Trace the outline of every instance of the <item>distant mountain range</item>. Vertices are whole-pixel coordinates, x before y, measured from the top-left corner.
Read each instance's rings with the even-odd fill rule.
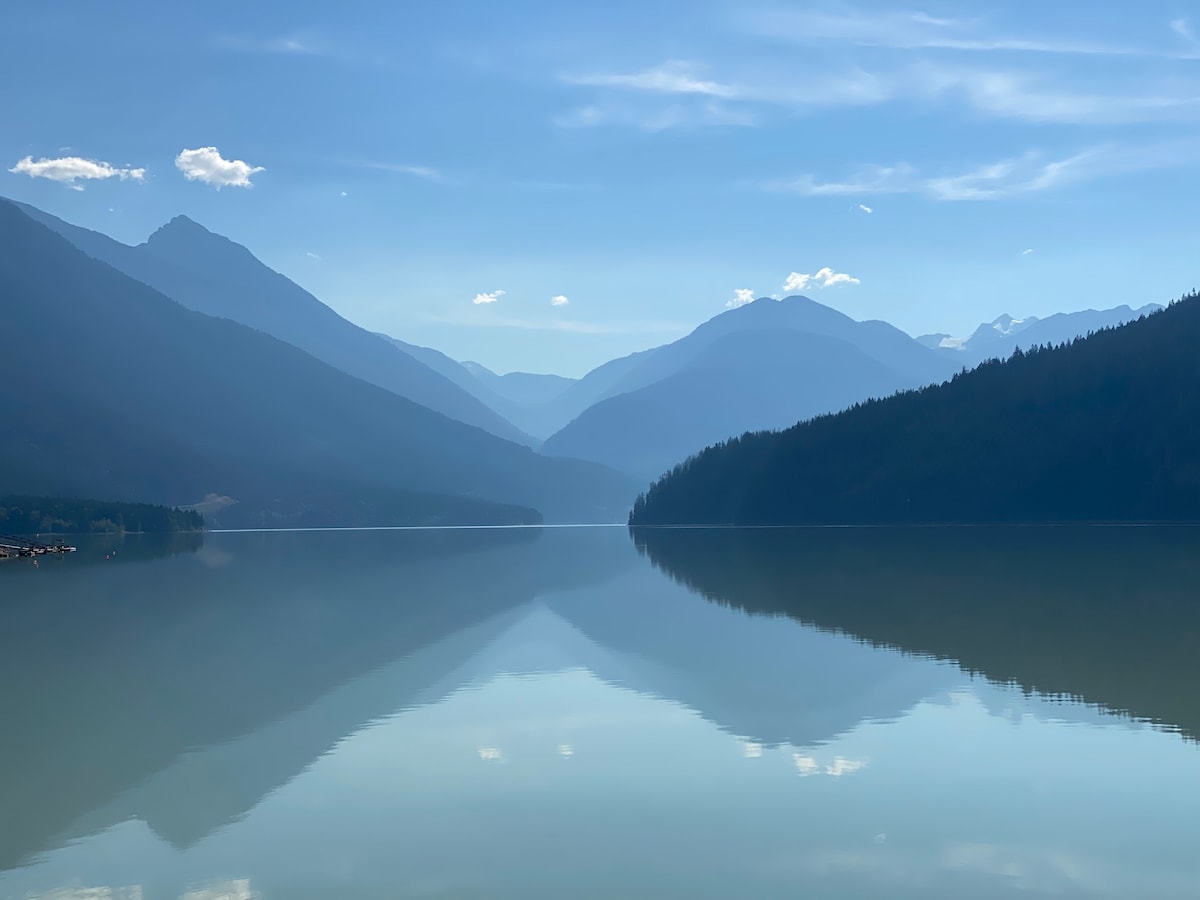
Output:
[[[547,422],[552,415],[553,402],[574,384],[576,380],[560,376],[516,372],[500,375],[475,362],[457,362],[438,350],[411,344],[396,338],[380,335],[395,346],[448,379],[526,434],[535,436],[523,440],[536,446],[553,429],[547,430]]]
[[[155,231],[145,243],[131,247],[101,234],[65,222],[28,205],[16,204],[29,216],[66,238],[83,252],[156,289],[189,309],[238,322],[272,335],[341,370],[457,420],[477,426],[506,439],[529,444],[531,439],[434,367],[343,318],[304,289],[261,263],[244,247],[210,231],[182,215]]]
[[[705,446],[746,431],[784,428],[816,415],[836,411],[861,400],[941,380],[955,372],[954,363],[883,321],[859,322],[805,297],[793,296],[780,301],[764,298],[717,316],[677,342],[615,361],[590,374],[561,396],[594,387],[595,403],[544,443],[544,453],[591,459],[651,479]]]
[[[635,492],[625,477],[590,463],[547,458],[332,367],[298,348],[244,324],[195,312],[83,251],[7,202],[0,201],[0,292],[5,310],[0,346],[0,491],[93,497],[183,505],[216,494],[239,501],[218,515],[222,524],[376,524],[538,521],[540,513],[560,521],[612,521]],[[222,287],[239,265],[256,273],[258,264],[242,249],[215,238],[227,257],[215,253],[210,262],[223,272],[209,289],[225,303],[251,303],[256,291]],[[150,243],[213,239],[178,221]],[[364,344],[400,360],[412,360],[368,332]],[[413,371],[426,371],[474,404],[475,400],[413,359]],[[199,283],[179,276],[183,285],[201,295]],[[95,236],[106,251],[122,246]]]
[[[751,434],[711,448],[662,477],[635,505],[633,524],[782,524],[1103,521],[1200,521],[1200,355],[1200,295],[1192,295],[1157,313],[1054,349],[1019,351],[1006,361],[990,361],[943,384],[865,404],[776,433]]]
[[[1022,319],[1016,319],[1006,313],[989,323],[983,323],[967,338],[957,338],[945,333],[922,335],[916,339],[919,343],[943,353],[968,369],[988,358],[1008,358],[1017,347],[1023,350],[1047,344],[1054,346],[1095,331],[1123,324],[1162,309],[1159,304],[1148,304],[1134,310],[1127,305],[1105,310],[1087,310],[1071,313],[1060,313],[1044,318],[1030,316]]]

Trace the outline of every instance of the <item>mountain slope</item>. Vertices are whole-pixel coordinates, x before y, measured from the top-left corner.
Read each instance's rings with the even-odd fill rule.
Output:
[[[376,518],[468,521],[528,520],[527,511],[487,511],[484,501],[537,507],[554,519],[612,520],[613,508],[631,489],[621,476],[585,462],[548,459],[341,372],[286,343],[239,324],[190,311],[143,284],[86,255],[9,204],[0,201],[0,293],[5,322],[0,334],[0,473],[0,488],[182,504],[216,493],[235,497],[242,517],[284,507],[290,515],[312,523],[312,509],[373,509]]]
[[[459,364],[494,393],[509,401],[524,404],[542,404],[551,402],[576,383],[577,379],[551,374],[542,374],[522,372],[511,372],[501,375],[494,372],[478,363],[468,361]]]
[[[66,238],[90,256],[103,261],[197,312],[229,319],[270,334],[305,351],[336,368],[453,418],[482,428],[506,439],[530,444],[528,437],[470,394],[417,359],[345,319],[290,280],[261,263],[246,248],[210,231],[181,215],[152,234],[147,242],[133,248],[95,232],[72,225],[25,204],[17,204],[25,213]]]
[[[840,409],[867,397],[884,396],[911,381],[842,340],[786,330],[741,332],[722,337],[705,349],[685,370],[640,389],[601,401],[548,441],[544,449],[549,453],[610,461],[617,468],[652,479],[701,448],[747,431],[780,429],[819,414]]]
[[[1193,295],[1154,315],[1057,349],[1015,354],[1008,362],[989,362],[946,383],[863,405],[774,434],[754,434],[705,451],[660,480],[634,507],[633,524],[745,523],[750,524],[1200,520],[1200,355],[1200,296]]]
[[[854,402],[949,377],[953,365],[884,322],[859,322],[801,296],[782,301],[760,300],[712,319],[678,342],[647,352],[610,387],[615,395],[601,400],[545,442],[544,452],[596,460],[650,479],[705,446],[745,431],[788,427],[799,420],[840,409]]]

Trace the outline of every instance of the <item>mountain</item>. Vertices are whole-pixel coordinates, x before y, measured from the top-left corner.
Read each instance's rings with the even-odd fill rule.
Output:
[[[467,362],[460,363],[469,373],[495,393],[507,400],[522,404],[541,404],[548,403],[560,396],[578,380],[553,374],[541,374],[521,372],[512,372],[500,375],[476,362]]]
[[[442,374],[344,318],[295,283],[261,263],[248,249],[208,230],[184,216],[178,216],[152,234],[146,242],[133,248],[98,233],[75,226],[27,205],[17,204],[26,214],[66,238],[85,253],[158,290],[189,309],[238,322],[274,336],[339,369],[459,421],[474,425],[506,439],[531,444],[529,437]]]
[[[841,413],[804,422],[784,432],[747,435],[708,450],[665,475],[634,505],[633,524],[824,524],[992,522],[1200,521],[1200,396],[1200,295],[1191,295],[1160,312],[1057,348],[1017,353],[1007,361],[993,360],[940,385],[858,405]]]
[[[408,343],[386,335],[379,336],[450,380],[504,419],[521,429],[523,435],[537,435],[536,439],[525,437],[524,442],[536,446],[544,436],[556,429],[546,425],[550,404],[576,381],[562,376],[515,372],[500,376],[476,362],[457,362],[438,350]]]
[[[884,322],[858,322],[810,299],[796,296],[779,301],[764,298],[717,316],[677,342],[643,353],[608,385],[606,396],[545,442],[544,453],[592,459],[650,479],[710,444],[747,431],[785,428],[804,418],[841,409],[857,401],[940,380],[953,374],[953,364]]]
[[[971,367],[988,358],[1007,358],[1016,349],[1026,350],[1046,344],[1056,346],[1095,331],[1120,325],[1161,309],[1159,304],[1147,304],[1135,310],[1126,305],[1106,310],[1087,310],[1071,313],[1060,313],[1041,319],[1031,316],[1018,320],[1005,313],[989,323],[983,323],[967,339],[959,338],[943,333],[919,336],[917,340],[924,345],[934,348],[959,362],[961,366]]]
[[[0,492],[85,496],[182,505],[216,493],[240,501],[221,513],[220,524],[289,522],[294,524],[536,521],[532,506],[554,520],[613,520],[618,503],[633,493],[627,479],[592,464],[547,458],[344,373],[275,338],[235,322],[196,313],[84,253],[10,204],[0,201],[0,293],[4,317],[0,343]]]

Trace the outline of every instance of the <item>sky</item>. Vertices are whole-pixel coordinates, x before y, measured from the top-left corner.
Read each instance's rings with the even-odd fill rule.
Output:
[[[114,1],[16,5],[4,13],[5,52],[0,60],[0,193],[133,244],[181,212],[236,241],[362,326],[506,371],[542,371],[577,376],[609,358],[664,343],[750,297],[803,293],[859,319],[884,319],[911,333],[965,334],[992,318],[1168,301],[1195,287],[1200,228],[1193,211],[1200,160],[1200,9],[1180,2],[839,3],[474,0],[164,4]]]

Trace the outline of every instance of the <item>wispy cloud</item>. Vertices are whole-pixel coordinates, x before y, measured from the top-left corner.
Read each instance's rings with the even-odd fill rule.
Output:
[[[757,119],[750,111],[718,102],[708,101],[701,103],[673,103],[668,105],[627,103],[588,104],[554,118],[555,125],[564,128],[582,128],[608,126],[626,126],[649,132],[658,132],[676,128],[719,127],[745,127],[757,124]]]
[[[991,163],[959,175],[926,179],[924,186],[935,198],[954,201],[965,200],[985,200],[1046,190],[1078,177],[1093,157],[1091,151],[1060,160],[1041,162],[1033,155]]]
[[[310,56],[323,56],[332,54],[332,48],[325,42],[311,35],[289,34],[263,38],[239,34],[220,34],[212,42],[220,49],[252,53],[303,55]]]
[[[1100,145],[1061,158],[1050,158],[1044,153],[1035,151],[981,165],[958,173],[931,175],[921,173],[911,165],[867,166],[843,180],[822,180],[811,174],[766,182],[761,186],[766,190],[815,197],[828,196],[882,194],[923,194],[933,199],[947,201],[991,200],[1045,191],[1094,180],[1143,170],[1167,168],[1193,164],[1200,147],[1200,143],[1191,139],[1152,145]]]
[[[1027,256],[1032,254],[1036,251],[1032,248],[1027,248],[1021,252],[1020,256]]]
[[[923,90],[931,95],[959,95],[976,111],[989,117],[1034,122],[1093,125],[1115,125],[1170,120],[1200,115],[1200,92],[1195,85],[1148,84],[1136,91],[1105,91],[1060,84],[1034,74],[1022,72],[938,68],[926,65],[914,71],[914,88],[917,93]]]
[[[910,191],[917,170],[904,162],[891,165],[867,165],[843,180],[822,180],[808,173],[795,178],[768,181],[762,186],[768,190],[810,196],[848,196],[870,194],[901,193]]]
[[[734,289],[734,297],[725,303],[725,308],[736,308],[745,305],[754,301],[755,297],[752,289],[744,288]]]
[[[666,94],[696,94],[719,98],[733,98],[739,93],[733,86],[699,77],[691,64],[681,61],[669,61],[658,66],[632,73],[567,75],[562,76],[562,80],[568,84],[597,87],[617,88]]]
[[[318,254],[311,251],[306,251],[306,256],[311,259],[315,261],[321,261],[322,257]]]
[[[856,205],[858,210],[867,214],[873,214],[873,208],[864,204],[860,203]]]
[[[476,305],[488,305],[496,303],[507,292],[503,290],[493,290],[495,291],[477,293],[472,302]]]
[[[20,160],[8,171],[14,174],[23,174],[33,178],[41,178],[68,185],[82,191],[79,181],[112,179],[143,181],[146,173],[146,168],[117,167],[105,162],[74,156],[34,159],[29,155]]]
[[[856,12],[829,13],[810,9],[799,10],[760,9],[742,13],[739,17],[742,28],[752,34],[807,46],[834,44],[907,50],[998,51],[1053,54],[1110,55],[1136,55],[1144,51],[1104,41],[1070,40],[1009,35],[992,31],[985,20],[938,17],[915,11]]]
[[[825,267],[812,274],[792,272],[787,278],[782,289],[787,292],[802,291],[811,287],[826,288],[844,284],[856,285],[861,283],[860,279],[845,273],[836,272],[831,268]]]
[[[216,147],[211,146],[192,149],[184,149],[176,156],[175,165],[188,181],[200,181],[212,185],[218,189],[229,186],[248,188],[252,187],[251,177],[266,170],[260,166],[254,166],[242,160],[223,158]]]
[[[427,180],[447,182],[451,180],[441,171],[430,166],[402,163],[378,162],[365,162],[357,164],[364,168],[405,175]]]
[[[555,307],[561,307],[569,305],[569,299],[567,296],[559,294],[552,297],[550,301],[551,305]]]

